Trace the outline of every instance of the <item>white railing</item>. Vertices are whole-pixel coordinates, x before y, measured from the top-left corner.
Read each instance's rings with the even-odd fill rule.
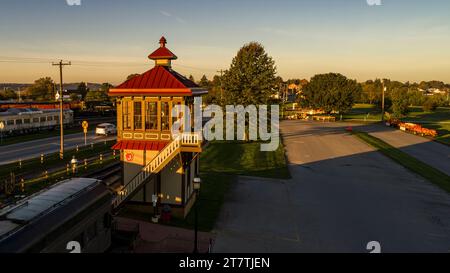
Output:
[[[181,134],[181,142],[183,146],[200,146],[201,144],[201,135],[198,133],[185,133]]]
[[[129,183],[122,187],[116,196],[113,200],[113,207],[116,208],[125,200],[153,174],[159,172],[162,167],[175,156],[180,152],[182,146],[201,146],[201,139],[199,134],[193,133],[183,133],[175,138],[172,142],[167,145],[155,158],[151,160],[149,164],[144,167],[141,172],[136,175]]]
[[[179,152],[179,150],[181,147],[181,142],[180,137],[177,137],[177,138],[164,148],[143,170],[144,172],[155,173],[161,166],[164,163],[173,155]]]

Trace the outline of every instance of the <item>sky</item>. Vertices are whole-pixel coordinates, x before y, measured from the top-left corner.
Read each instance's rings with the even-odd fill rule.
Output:
[[[219,70],[228,68],[240,47],[251,41],[260,42],[276,62],[278,74],[284,78],[309,78],[318,73],[338,72],[358,81],[379,78],[388,78],[401,81],[441,80],[450,83],[450,0],[379,0],[382,5],[368,5],[378,0],[193,0],[81,0],[81,6],[69,6],[66,0],[0,0],[0,83],[30,83],[41,77],[49,76],[58,81],[59,71],[50,63],[61,59],[72,61],[72,65],[64,68],[64,82],[77,82],[81,81],[119,84],[130,74],[144,72],[155,65],[147,57],[158,45],[159,38],[163,35],[168,39],[167,47],[179,57],[173,64],[173,68],[184,75],[193,75],[197,80],[204,74],[211,78]]]

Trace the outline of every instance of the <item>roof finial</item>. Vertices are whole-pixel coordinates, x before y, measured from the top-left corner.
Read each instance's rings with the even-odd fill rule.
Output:
[[[163,36],[162,36],[159,42],[160,43],[160,47],[165,47],[165,46],[167,42],[166,38]]]

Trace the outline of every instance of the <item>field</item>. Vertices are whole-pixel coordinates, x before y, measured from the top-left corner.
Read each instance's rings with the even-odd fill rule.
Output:
[[[356,104],[350,112],[343,115],[343,119],[346,120],[352,120],[365,121],[374,122],[381,121],[381,110],[377,109],[376,105],[366,104]]]
[[[200,160],[202,184],[198,203],[199,217],[199,229],[203,231],[209,231],[213,229],[226,194],[230,187],[236,175],[242,175],[279,178],[290,178],[284,154],[284,149],[281,144],[277,151],[271,152],[260,152],[260,143],[256,142],[211,142],[201,156]],[[194,212],[192,211],[185,220],[178,219],[174,219],[172,225],[192,229],[194,226]]]
[[[282,144],[275,152],[260,152],[260,142],[215,142],[210,144],[207,150],[203,153],[201,158],[202,162],[202,170],[209,172],[236,175],[256,176],[274,178],[282,178],[286,179],[290,178],[289,172],[286,165],[284,150]]]

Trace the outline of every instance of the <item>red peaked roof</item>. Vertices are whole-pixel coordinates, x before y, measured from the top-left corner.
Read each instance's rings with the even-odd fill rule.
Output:
[[[170,51],[166,46],[167,41],[163,35],[160,40],[160,48],[159,48],[149,55],[148,57],[153,60],[160,59],[173,59],[173,60],[177,59],[177,56]]]
[[[181,96],[187,96],[207,94],[207,90],[199,87],[198,85],[171,69],[170,60],[178,58],[165,47],[166,43],[166,39],[163,36],[160,40],[160,48],[158,49],[149,56],[150,59],[168,59],[168,63],[156,63],[155,67],[140,75],[132,78],[114,88],[109,91],[109,96],[124,96],[145,95],[150,94],[154,96],[162,96],[166,95]]]
[[[165,66],[156,66],[148,71],[138,76],[134,77],[118,86],[114,89],[177,89],[196,88],[200,87],[198,85],[179,74],[170,68]]]
[[[157,59],[173,59],[173,60],[177,59],[177,56],[170,51],[170,50],[165,47],[161,47],[159,48],[148,56],[149,58],[154,60]]]

